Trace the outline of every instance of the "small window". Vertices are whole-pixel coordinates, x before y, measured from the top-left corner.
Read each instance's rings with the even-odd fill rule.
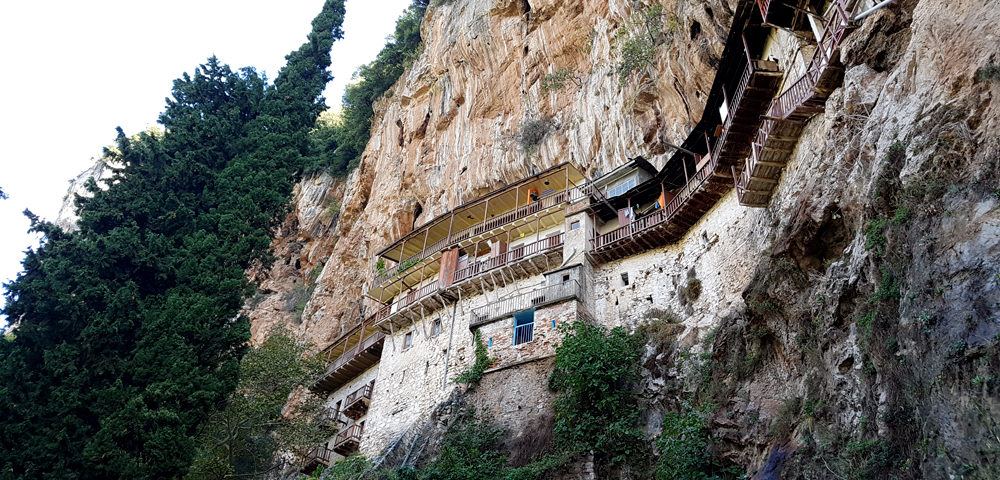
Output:
[[[441,333],[442,324],[440,319],[438,319],[433,321],[431,330],[431,334],[432,336],[436,336]]]
[[[580,228],[581,224],[582,223],[579,220],[571,222],[570,229],[571,230],[575,230]]]
[[[514,315],[514,345],[531,342],[533,338],[534,314],[536,310],[532,309]]]
[[[411,347],[412,347],[413,336],[413,332],[409,332],[404,335],[403,344],[403,349],[407,349]]]
[[[621,272],[621,277],[623,284],[623,286],[628,286],[629,284],[629,277],[627,272],[623,272],[622,274]]]
[[[565,284],[569,282],[571,278],[571,275],[568,273],[566,273],[562,275],[562,283]]]

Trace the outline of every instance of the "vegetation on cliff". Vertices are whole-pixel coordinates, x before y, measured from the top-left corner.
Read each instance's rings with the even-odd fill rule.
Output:
[[[171,478],[185,474],[194,454],[198,429],[213,410],[222,407],[237,384],[237,373],[249,334],[249,321],[238,312],[252,289],[244,273],[252,264],[268,264],[271,229],[286,211],[295,175],[309,151],[308,132],[324,107],[320,94],[329,80],[330,47],[342,34],[343,0],[328,0],[314,22],[306,43],[287,57],[288,62],[271,86],[250,67],[235,72],[215,58],[174,82],[173,95],[160,119],[166,133],[144,133],[130,139],[119,129],[113,173],[104,190],[90,182],[91,199],[78,198],[79,230],[69,233],[28,213],[33,231],[43,235],[41,246],[27,253],[22,274],[9,285],[4,313],[18,325],[15,341],[0,343],[0,377],[0,478]]]
[[[345,175],[358,166],[369,139],[374,113],[374,105],[396,82],[404,71],[420,53],[422,46],[420,27],[428,4],[426,0],[415,0],[397,21],[394,32],[387,40],[386,44],[373,61],[360,67],[355,74],[356,82],[348,85],[344,94],[339,118],[318,124],[311,135],[312,141],[309,160],[306,166],[308,172],[325,170],[335,175]]]
[[[285,329],[276,329],[259,345],[255,346],[241,359],[239,369],[239,383],[225,407],[214,412],[203,426],[198,437],[198,447],[193,464],[186,478],[190,480],[211,480],[238,477],[260,477],[276,473],[286,466],[285,457],[279,456],[278,452],[293,452],[302,455],[329,438],[336,429],[330,418],[324,415],[323,399],[308,392],[298,392],[296,400],[287,405],[289,396],[296,388],[309,383],[324,370],[323,362],[316,356],[306,356],[308,345],[298,342]]]

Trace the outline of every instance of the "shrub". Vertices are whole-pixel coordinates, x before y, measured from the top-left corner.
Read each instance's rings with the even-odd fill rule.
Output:
[[[695,278],[690,278],[687,283],[685,290],[685,293],[688,299],[693,302],[697,300],[702,292],[702,283],[699,279]]]
[[[991,65],[986,65],[978,69],[976,73],[976,78],[980,81],[986,82],[993,81],[1000,81],[1000,65],[990,64]]]
[[[454,379],[455,383],[460,383],[467,384],[470,388],[474,388],[481,380],[484,374],[485,370],[489,368],[492,362],[488,355],[486,346],[482,340],[479,330],[474,331],[475,353],[474,364]]]
[[[887,245],[887,240],[884,234],[884,229],[888,219],[881,218],[876,220],[869,220],[864,230],[866,238],[865,248],[873,253],[876,257],[880,257],[885,253],[885,249]]]
[[[639,411],[636,397],[632,390],[639,373],[638,362],[641,356],[639,335],[631,335],[618,326],[610,331],[582,322],[561,326],[565,337],[556,350],[555,367],[549,379],[550,387],[561,393],[554,405],[557,416],[555,431],[556,444],[564,451],[594,451],[600,460],[615,464],[636,455],[641,451],[644,441],[643,433],[636,427]]]
[[[541,87],[543,92],[556,91],[563,89],[568,81],[575,83],[580,87],[580,81],[576,76],[574,70],[564,67],[562,67],[557,71],[543,77]]]
[[[544,119],[525,121],[521,126],[517,138],[520,145],[526,153],[533,153],[545,138],[555,127],[555,122],[553,118],[549,117]]]
[[[695,411],[686,404],[684,413],[677,414],[671,413],[664,418],[661,436],[657,441],[657,449],[660,454],[657,464],[656,476],[657,480],[715,480],[721,478],[713,472],[720,470],[713,460],[709,452],[709,440],[705,412]]]
[[[673,342],[680,333],[684,330],[684,326],[680,324],[680,319],[673,311],[666,309],[653,308],[645,313],[646,320],[637,327],[637,334],[647,343],[651,343],[664,344]]]
[[[655,63],[656,47],[662,40],[663,18],[663,6],[658,3],[647,9],[635,13],[631,19],[616,32],[615,41],[622,59],[616,68],[619,78],[620,84],[624,85],[632,74],[650,67]]]

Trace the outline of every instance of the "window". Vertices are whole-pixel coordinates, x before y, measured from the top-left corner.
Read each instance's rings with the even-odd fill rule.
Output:
[[[609,186],[606,191],[606,196],[610,198],[622,195],[637,185],[637,179],[635,175],[631,175],[618,183],[612,185],[614,186]]]
[[[408,332],[404,335],[403,344],[403,349],[407,349],[411,347],[412,347],[413,333],[414,332]]]
[[[440,319],[438,319],[433,321],[431,329],[431,336],[436,336],[441,333],[442,324]]]
[[[534,314],[536,310],[532,309],[514,315],[514,345],[531,342],[533,338]]]
[[[571,278],[571,275],[568,273],[566,273],[562,275],[562,283],[565,284],[569,282]]]
[[[580,228],[581,224],[582,223],[579,220],[571,222],[570,229],[571,230],[575,230]]]

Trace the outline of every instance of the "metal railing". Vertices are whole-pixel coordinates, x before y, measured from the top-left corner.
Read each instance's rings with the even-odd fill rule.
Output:
[[[512,248],[503,253],[471,264],[455,271],[453,279],[455,283],[474,277],[492,270],[523,259],[561,247],[564,239],[564,234],[560,233],[551,237],[545,238],[532,243]]]
[[[550,285],[528,291],[513,294],[473,310],[471,325],[476,326],[496,319],[510,316],[518,312],[547,305],[575,297],[582,301],[584,293],[580,283],[574,280],[558,284]]]
[[[516,326],[514,330],[514,345],[517,345],[530,342],[533,340],[533,332],[534,322]]]

